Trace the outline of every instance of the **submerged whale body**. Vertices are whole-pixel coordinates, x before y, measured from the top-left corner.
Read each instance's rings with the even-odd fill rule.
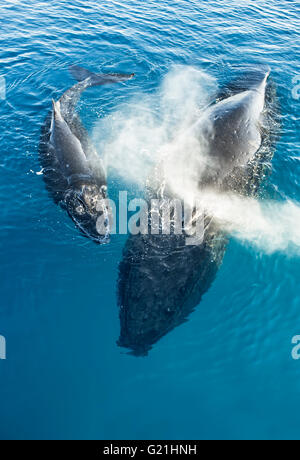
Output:
[[[107,210],[103,203],[107,196],[106,175],[102,162],[93,146],[76,110],[76,106],[83,91],[88,88],[128,80],[134,74],[95,74],[78,66],[72,66],[70,70],[72,74],[79,82],[67,90],[57,102],[53,101],[52,110],[48,115],[42,128],[39,150],[39,156],[43,171],[43,177],[47,188],[55,203],[60,205],[66,211],[85,237],[89,238],[98,244],[109,242],[109,224]],[[100,216],[105,222],[105,230],[100,234],[97,227],[97,221]]]
[[[206,233],[203,243],[199,245],[186,245],[186,239],[184,235],[138,235],[129,237],[125,247],[122,260],[119,267],[120,276],[118,288],[121,329],[118,345],[132,350],[132,354],[141,356],[146,355],[153,344],[177,326],[183,323],[199,302],[212,283],[222,262],[225,253],[227,242],[226,236],[212,227]]]
[[[203,243],[195,245],[186,245],[185,235],[172,234],[168,235],[131,235],[126,242],[119,268],[118,297],[121,330],[118,345],[130,349],[132,354],[139,356],[146,355],[155,343],[174,328],[186,321],[188,316],[196,307],[213,282],[224,258],[228,240],[220,225],[214,222],[213,216],[205,216],[206,222]],[[266,97],[266,82],[270,71],[259,71],[252,75],[251,84],[245,75],[237,84],[228,86],[219,97],[219,101],[208,108],[192,128],[193,132],[206,137],[208,157],[213,160],[207,164],[199,184],[200,191],[203,183],[218,190],[234,191],[244,195],[256,196],[265,171],[265,163],[271,159],[270,136],[260,124],[262,111],[266,109],[265,101],[271,97]],[[149,200],[158,196],[156,188],[149,195]],[[268,125],[271,115],[269,114],[264,124]]]

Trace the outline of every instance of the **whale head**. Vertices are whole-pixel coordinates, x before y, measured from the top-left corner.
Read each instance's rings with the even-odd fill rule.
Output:
[[[84,185],[69,188],[66,192],[64,198],[64,204],[70,217],[85,237],[86,237],[98,244],[105,244],[109,242],[109,223],[108,210],[105,203],[106,195],[106,186],[99,186],[95,184],[82,184]]]
[[[224,255],[225,248],[223,239],[218,235],[215,241],[212,232],[207,230],[203,243],[195,245],[186,245],[186,239],[184,235],[131,235],[127,240],[119,267],[118,292],[118,301],[120,321],[120,335],[117,343],[120,347],[129,349],[129,354],[142,357],[147,355],[152,348],[158,341],[172,330],[186,321],[199,302],[213,280]]]

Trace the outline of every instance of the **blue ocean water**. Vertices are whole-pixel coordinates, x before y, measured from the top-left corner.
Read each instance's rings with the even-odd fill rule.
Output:
[[[157,343],[146,358],[134,358],[118,347],[119,323],[116,301],[116,283],[125,237],[115,237],[109,246],[99,247],[80,236],[68,217],[49,198],[39,171],[38,150],[40,129],[53,98],[58,98],[73,82],[67,67],[75,63],[96,71],[136,72],[135,79],[125,84],[90,90],[83,95],[80,108],[84,123],[91,132],[99,119],[107,117],[137,94],[154,94],[173,65],[196,67],[222,81],[228,79],[241,65],[269,64],[277,88],[281,117],[281,136],[277,143],[268,192],[279,199],[300,201],[299,114],[300,101],[293,97],[293,79],[300,74],[299,31],[300,22],[299,3],[294,1],[241,0],[237,1],[153,0],[52,1],[10,0],[0,2],[1,31],[0,42],[0,73],[6,80],[6,99],[0,101],[1,137],[0,229],[1,271],[0,333],[7,339],[7,359],[0,362],[0,438],[5,439],[191,439],[300,438],[300,362],[291,359],[292,337],[300,333],[299,257],[296,248],[276,248],[272,252],[232,237],[222,266],[213,285],[189,320]],[[114,179],[109,184],[113,196],[122,185]],[[297,227],[300,223],[292,219],[288,224]]]

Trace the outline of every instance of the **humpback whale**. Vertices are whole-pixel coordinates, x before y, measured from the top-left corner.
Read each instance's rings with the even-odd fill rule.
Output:
[[[201,244],[186,245],[186,236],[172,233],[168,235],[139,234],[129,236],[124,248],[122,259],[119,265],[118,300],[120,323],[120,336],[117,342],[119,346],[129,349],[131,354],[138,356],[145,356],[155,343],[173,329],[186,321],[189,315],[196,307],[213,282],[222,263],[227,248],[228,238],[221,225],[211,216],[204,214],[204,236]],[[215,103],[205,109],[190,130],[191,134],[198,136],[206,147],[206,158],[207,162],[203,165],[196,160],[195,165],[199,165],[199,180],[197,186],[200,193],[204,186],[220,191],[233,191],[244,196],[257,196],[260,185],[266,172],[266,168],[272,157],[272,143],[271,128],[273,121],[271,102],[273,95],[272,85],[267,85],[269,70],[259,70],[245,75],[224,87],[217,96]],[[148,200],[159,197],[167,200],[172,193],[168,187],[163,188],[158,185],[147,189]],[[171,166],[172,158],[166,165]]]
[[[79,66],[72,66],[69,71],[78,82],[64,93],[58,101],[52,101],[52,110],[48,115],[42,128],[39,149],[40,162],[43,169],[43,177],[47,188],[55,203],[60,205],[69,215],[84,236],[99,244],[109,242],[109,225],[108,210],[103,203],[107,196],[106,174],[102,163],[76,111],[76,106],[83,91],[91,87],[125,81],[132,78],[134,74],[95,74]],[[96,226],[99,216],[104,217],[105,231],[100,235]]]

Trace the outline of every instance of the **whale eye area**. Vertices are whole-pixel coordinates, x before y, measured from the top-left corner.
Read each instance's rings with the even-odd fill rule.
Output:
[[[85,214],[85,209],[83,205],[84,204],[77,204],[79,205],[75,208],[75,212],[79,215],[81,215]]]
[[[77,195],[75,197],[74,194],[71,198],[70,196],[68,200],[67,198],[67,205],[71,213],[73,213],[79,216],[82,216],[86,214],[86,205],[84,201],[81,197]]]
[[[96,186],[86,186],[84,188],[82,196],[86,204],[91,211],[96,212],[98,203],[101,197],[99,190]]]
[[[87,205],[84,200],[83,197],[77,196],[76,197],[73,204],[74,208],[73,208],[76,213],[76,214],[81,216],[87,213]]]

